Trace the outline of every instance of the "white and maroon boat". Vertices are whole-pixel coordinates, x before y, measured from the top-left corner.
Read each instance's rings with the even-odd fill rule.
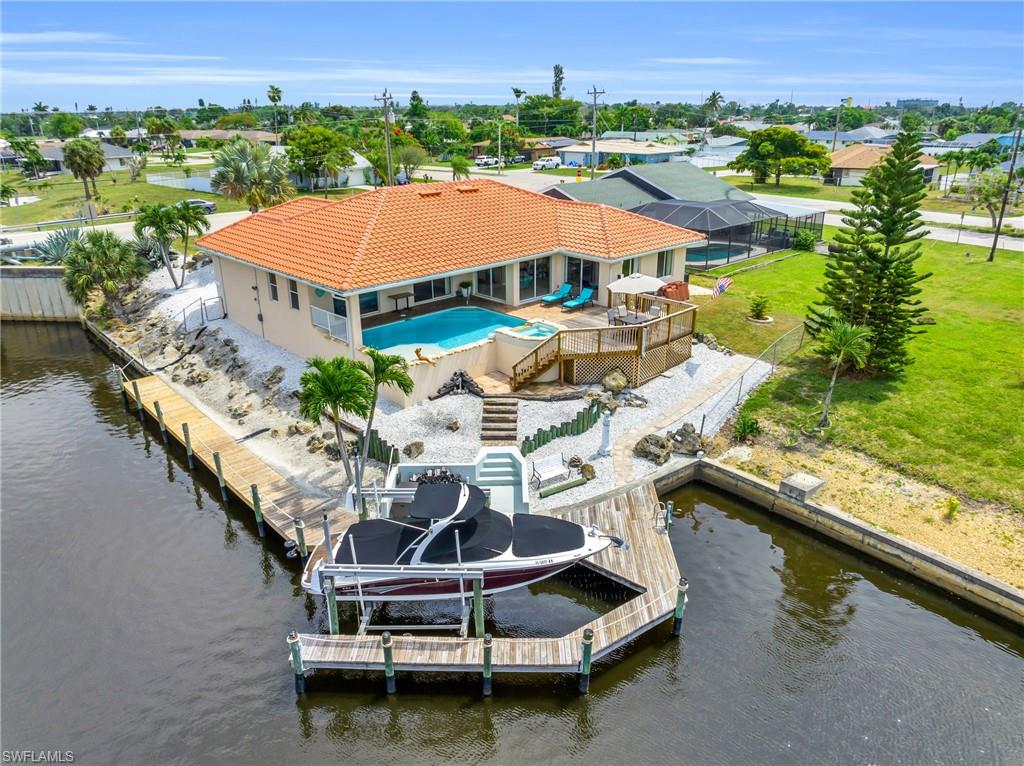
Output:
[[[483,595],[510,590],[548,578],[614,544],[624,546],[623,540],[566,520],[523,513],[504,513],[488,507],[488,495],[476,485],[459,483],[425,483],[416,487],[405,515],[357,522],[349,527],[334,546],[330,560],[314,559],[303,573],[302,587],[310,593],[323,594],[324,577],[333,577],[338,601],[403,601],[464,598],[482,573]]]

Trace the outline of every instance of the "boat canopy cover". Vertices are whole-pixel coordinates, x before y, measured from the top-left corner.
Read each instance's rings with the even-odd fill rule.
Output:
[[[427,522],[396,523],[385,519],[373,519],[355,523],[346,530],[335,557],[335,564],[379,565],[408,564],[411,560],[413,549],[401,556],[411,544],[427,530]],[[357,559],[353,561],[352,550],[354,544]]]
[[[482,490],[475,486],[456,483],[441,483],[437,484],[424,484],[417,487],[409,512],[410,517],[418,519],[445,519],[459,511],[458,519],[468,519],[483,509],[486,503],[486,498]],[[462,489],[465,485],[468,489],[468,496],[465,504],[460,511],[459,505]]]
[[[460,556],[456,553],[455,534],[458,531],[462,562],[465,564],[492,559],[507,550],[512,540],[512,521],[507,515],[485,507],[466,521],[454,521],[446,526],[427,546],[421,559],[424,563],[439,564],[450,564],[458,562]]]
[[[585,541],[585,534],[583,528],[575,523],[556,518],[526,514],[515,514],[513,523],[512,554],[519,558],[541,556],[574,550],[583,546]]]

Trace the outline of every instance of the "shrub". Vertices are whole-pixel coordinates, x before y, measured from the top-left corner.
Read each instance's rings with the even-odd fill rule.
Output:
[[[765,295],[755,295],[750,300],[749,309],[751,318],[758,320],[763,320],[767,319],[768,299]]]
[[[810,251],[814,250],[817,240],[815,234],[811,231],[807,229],[801,229],[796,232],[793,241],[793,248],[797,250],[806,251]]]
[[[741,414],[737,420],[734,427],[734,439],[740,442],[749,441],[762,433],[762,429],[757,419],[748,414]]]
[[[946,509],[945,518],[950,522],[954,521],[960,510],[960,503],[957,497],[949,497],[946,502]]]

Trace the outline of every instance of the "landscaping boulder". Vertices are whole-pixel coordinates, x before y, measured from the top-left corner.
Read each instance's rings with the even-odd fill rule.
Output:
[[[324,453],[328,460],[333,461],[341,461],[341,453],[338,447],[334,444],[328,443],[323,448]]]
[[[275,388],[283,381],[285,374],[285,369],[279,365],[275,365],[265,379],[265,385],[269,388]]]
[[[197,370],[192,372],[186,377],[184,381],[186,385],[198,385],[205,382],[209,379],[209,373],[204,370]]]
[[[608,373],[601,381],[601,385],[605,390],[614,394],[619,394],[626,388],[629,382],[627,377],[621,369],[618,368]]]
[[[609,414],[614,415],[620,405],[619,402],[610,391],[603,393],[599,398],[603,410]]]
[[[697,434],[693,424],[686,423],[676,431],[669,433],[669,437],[673,443],[673,451],[677,453],[690,455],[695,454],[702,448],[700,436]]]
[[[289,425],[286,433],[290,436],[295,435],[303,435],[312,433],[315,428],[314,424],[307,422],[299,421]]]
[[[315,453],[323,449],[326,445],[325,441],[319,434],[312,434],[306,442],[307,449],[309,453]]]
[[[634,448],[634,455],[651,461],[658,465],[661,465],[668,461],[673,451],[673,442],[666,437],[656,434],[648,434],[640,439]]]
[[[572,469],[577,470],[581,469],[584,464],[583,458],[578,455],[572,455],[567,462],[568,467]]]
[[[706,345],[709,350],[714,351],[718,350],[719,346],[716,338],[713,334],[709,333],[705,333],[702,338],[702,342]]]
[[[459,421],[457,419],[453,419],[447,423],[446,428],[450,431],[454,432],[459,430],[461,426]]]
[[[596,478],[596,470],[592,464],[586,463],[580,467],[580,473],[581,477],[588,481],[590,481]]]
[[[424,443],[421,441],[414,441],[406,444],[402,451],[404,455],[410,459],[415,459],[422,455],[424,451]]]
[[[242,418],[252,413],[254,406],[251,401],[244,401],[229,408],[228,411],[229,416],[236,419]]]

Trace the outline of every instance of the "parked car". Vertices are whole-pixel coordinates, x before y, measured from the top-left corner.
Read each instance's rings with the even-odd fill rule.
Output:
[[[189,206],[201,208],[204,212],[209,213],[216,211],[217,207],[215,202],[203,199],[190,199],[186,201]]]
[[[526,157],[522,155],[516,155],[507,160],[511,164],[517,164],[526,162]]]
[[[488,167],[495,166],[499,164],[498,158],[485,155],[483,155],[476,158],[475,163],[477,167]]]
[[[542,157],[532,163],[532,169],[537,170],[546,170],[561,168],[561,163],[558,157]]]

